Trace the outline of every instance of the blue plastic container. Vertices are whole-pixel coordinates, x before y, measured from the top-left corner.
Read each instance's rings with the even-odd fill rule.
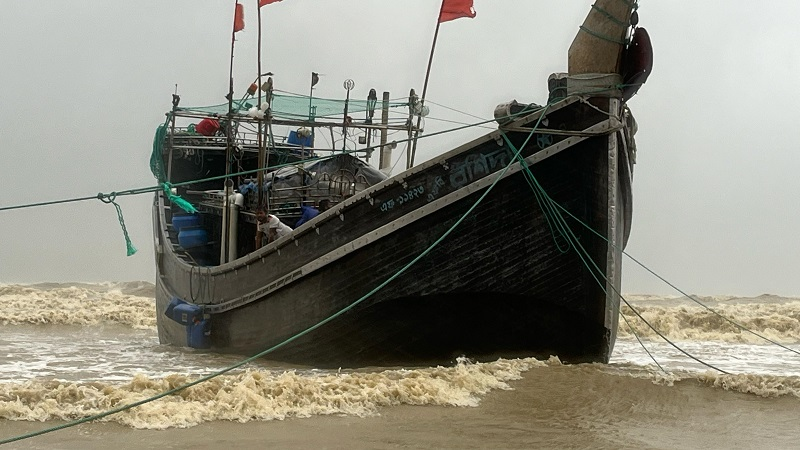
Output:
[[[311,135],[304,137],[299,136],[296,131],[290,131],[287,140],[288,144],[298,145],[306,147],[313,147],[313,140]]]
[[[188,249],[206,245],[208,242],[208,238],[206,230],[199,228],[183,228],[178,235],[178,244],[184,249]]]
[[[182,304],[186,304],[186,302],[176,297],[172,297],[170,302],[167,307],[164,314],[167,317],[174,320],[173,317],[174,310],[177,306]]]
[[[190,215],[179,215],[173,216],[172,221],[172,225],[175,230],[180,231],[184,228],[189,227],[196,227],[200,225],[200,215],[194,214]]]
[[[187,345],[192,348],[201,349],[206,349],[210,348],[210,337],[211,333],[210,328],[210,321],[206,319],[187,325]]]
[[[191,325],[198,321],[202,321],[203,317],[203,312],[200,306],[187,303],[181,303],[174,307],[171,312],[171,318],[178,323],[185,325]]]

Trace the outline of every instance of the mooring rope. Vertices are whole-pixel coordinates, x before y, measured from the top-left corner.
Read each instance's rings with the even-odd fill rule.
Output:
[[[279,343],[257,354],[230,366],[200,378],[192,382],[182,385],[145,399],[71,422],[46,429],[10,438],[0,441],[0,445],[25,439],[56,431],[109,416],[176,393],[214,378],[220,376],[268,354],[311,332],[337,318],[372,296],[406,271],[429,253],[441,242],[445,239],[459,226],[485,198],[502,178],[516,160],[520,159],[520,153],[535,133],[545,115],[541,114],[536,124],[530,132],[520,149],[515,149],[509,140],[509,144],[516,152],[509,162],[498,174],[493,182],[467,211],[439,238],[407,264],[390,277],[360,298],[344,308],[318,323]],[[544,207],[545,214],[553,214],[555,227],[570,232],[563,237],[577,250],[578,254],[596,281],[600,283],[597,277],[585,261],[583,255],[586,251],[577,240],[574,235],[558,212],[554,207],[563,208],[552,200],[540,186],[540,192]],[[164,185],[153,188],[147,188],[136,190],[124,191],[102,199],[105,202],[113,202],[117,195],[150,192],[160,189],[171,190],[171,185]],[[617,292],[620,297],[642,321],[668,342],[680,350],[677,346],[665,337],[648,322]],[[525,173],[530,175],[534,183],[538,183],[523,160]],[[704,363],[694,358],[699,362],[724,373],[726,372]],[[663,371],[659,363],[653,358],[657,366]],[[231,175],[211,178],[220,179]],[[504,138],[508,140],[507,136],[503,133]],[[568,235],[572,233],[572,240]],[[0,209],[13,209],[8,207]],[[651,353],[645,348],[646,353]],[[623,320],[627,321],[623,314]]]
[[[553,205],[553,209],[543,210],[543,214],[549,214],[549,211],[555,211],[555,215],[554,220],[562,225],[567,232],[567,239],[571,242],[571,246],[576,250],[577,255],[599,286],[603,292],[607,295],[608,293],[604,285],[597,276],[598,273],[607,283],[608,280],[583,246],[577,237],[561,215],[554,207],[557,206],[564,209],[548,196],[530,169],[525,160],[517,156],[520,162],[529,185],[534,191],[539,191],[549,204]],[[688,357],[705,366],[725,374],[729,373],[695,357],[670,340],[646,320],[624,297],[616,288],[612,283],[610,286],[613,291],[639,318],[660,337],[681,353]],[[516,150],[513,144],[504,132],[503,137],[505,141],[512,149]],[[645,350],[657,366],[661,367],[649,351],[645,347]],[[587,260],[591,263],[594,268],[590,267]],[[621,310],[616,312],[621,315]],[[514,154],[519,155],[519,151]]]
[[[173,388],[148,398],[70,422],[49,428],[1,440],[0,445],[34,437],[99,419],[151,402],[220,376],[268,354],[302,337],[337,318],[372,296],[405,272],[428,254],[454,231],[461,224],[495,187],[509,169],[518,155],[514,155],[509,162],[498,174],[492,183],[466,212],[447,230],[435,241],[412,260],[387,279],[367,293],[346,307],[319,322],[275,345],[259,353],[220,370],[183,385]],[[543,113],[531,131],[528,140],[533,135],[544,117]]]
[[[212,181],[216,181],[238,176],[252,175],[295,165],[299,162],[286,162],[284,157],[282,163],[264,168],[241,171],[234,173],[197,179],[176,183],[162,181],[157,185],[116,191],[88,196],[6,206],[0,206],[0,212],[5,211],[99,199],[105,203],[114,204],[126,243],[127,255],[131,256],[137,251],[131,241],[124,222],[124,218],[120,207],[115,201],[117,197],[142,194],[163,191],[170,201],[188,213],[193,213],[197,212],[196,208],[189,202],[172,192],[172,188]],[[419,137],[420,140],[469,128],[480,127],[497,119],[486,119],[476,123],[466,124],[432,133]],[[157,128],[155,142],[161,142],[165,138],[166,128],[164,123]],[[354,150],[347,150],[338,154],[347,153],[349,154],[375,150],[382,147],[378,144],[367,148]],[[151,169],[158,178],[162,178],[159,174],[158,165],[151,155]],[[304,159],[302,162],[313,162],[331,158],[335,155]],[[518,113],[509,114],[506,118],[515,118],[535,111],[525,110]],[[414,138],[408,138],[393,141],[397,143],[408,143]],[[113,197],[114,201],[106,201]],[[615,89],[612,85],[609,89]]]
[[[605,240],[613,247],[618,250],[627,257],[654,276],[693,302],[696,303],[710,312],[731,324],[741,330],[752,334],[764,340],[764,341],[777,346],[793,353],[800,355],[800,351],[791,348],[752,330],[716,311],[685,292],[670,282],[641,262],[625,251],[608,241],[608,239],[573,215],[566,209],[556,203],[559,208],[583,226],[596,235]]]

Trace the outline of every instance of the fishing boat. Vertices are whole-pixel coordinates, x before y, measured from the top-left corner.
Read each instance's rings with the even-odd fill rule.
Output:
[[[230,91],[228,104],[199,108],[182,106],[176,94],[165,123],[157,130],[150,165],[165,188],[154,196],[153,211],[156,263],[156,309],[161,343],[251,356],[268,350],[268,359],[318,367],[445,363],[462,356],[478,361],[507,357],[558,355],[565,362],[607,362],[612,352],[618,326],[622,252],[630,234],[636,123],[627,104],[652,69],[652,52],[646,31],[639,26],[634,2],[614,0],[596,0],[569,49],[568,72],[550,75],[547,105],[510,101],[494,109],[494,130],[415,166],[411,151],[406,159],[406,170],[392,176],[390,131],[422,146],[418,119],[428,108],[413,90],[399,102],[373,91],[363,100],[350,99],[352,83],[345,81],[346,99],[334,100],[282,93],[260,75],[240,100]],[[291,230],[259,247],[258,207],[264,207]],[[331,207],[296,227],[304,211],[327,202]],[[329,137],[332,145],[319,145]]]

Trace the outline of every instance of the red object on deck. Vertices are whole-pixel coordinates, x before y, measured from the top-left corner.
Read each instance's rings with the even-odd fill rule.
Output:
[[[220,129],[220,125],[218,121],[213,119],[205,118],[200,121],[195,127],[195,131],[205,136],[213,136]]]

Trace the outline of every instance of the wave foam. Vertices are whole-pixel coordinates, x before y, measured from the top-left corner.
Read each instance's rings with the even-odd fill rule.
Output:
[[[455,367],[440,367],[409,370],[388,370],[371,373],[309,373],[249,370],[239,374],[220,376],[172,395],[102,419],[141,429],[164,429],[174,427],[191,427],[207,421],[225,420],[242,422],[275,420],[316,415],[344,414],[362,417],[376,415],[381,407],[401,405],[433,405],[471,407],[479,405],[480,396],[496,389],[510,390],[509,381],[519,379],[524,371],[549,364],[532,358],[475,364],[461,359]],[[122,385],[99,383],[68,383],[53,381],[0,384],[0,418],[14,420],[72,420],[93,415],[147,398],[192,381],[185,375],[171,375],[161,379],[153,379],[138,374],[129,383]]]
[[[39,285],[35,286],[17,285],[0,285],[0,302],[5,307],[0,310],[0,325],[39,324],[93,325],[101,323],[117,323],[138,328],[154,328],[156,324],[154,298],[124,293],[134,291],[140,292],[149,289],[142,281],[134,284],[124,283],[68,285]]]
[[[764,343],[764,340],[740,328],[710,311],[699,306],[671,306],[651,305],[646,303],[632,305],[655,329],[672,339],[699,341],[716,341],[746,343]],[[713,310],[746,328],[777,342],[791,343],[800,341],[800,300],[784,303],[719,303],[713,306]],[[650,338],[657,337],[657,334],[632,312],[630,307],[622,306],[622,312],[635,329],[638,336]],[[624,321],[620,321],[618,337],[633,337],[630,329]]]

